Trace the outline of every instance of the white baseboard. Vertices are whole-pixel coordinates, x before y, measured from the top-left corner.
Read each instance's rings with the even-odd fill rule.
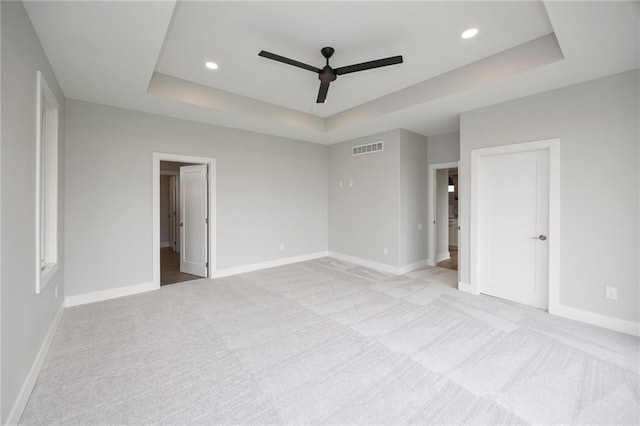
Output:
[[[640,324],[630,321],[617,318],[559,304],[554,306],[549,306],[549,314],[581,322],[619,332],[635,336],[640,336]],[[458,290],[478,295],[479,293],[477,288],[469,283],[458,282]]]
[[[36,357],[29,371],[17,398],[10,411],[5,424],[10,426],[17,425],[20,419],[28,401],[49,349],[51,343],[60,322],[64,309],[64,304],[61,304],[52,322]]]
[[[145,283],[117,288],[99,291],[70,296],[66,297],[65,302],[65,306],[68,307],[102,301],[120,297],[132,295],[158,289],[159,287],[152,282]]]
[[[458,290],[461,291],[473,294],[478,295],[479,293],[476,288],[472,284],[463,282],[458,282]]]
[[[429,265],[429,263],[428,259],[424,259],[422,260],[408,265],[402,266],[399,269],[399,274],[405,274],[407,273],[423,267]]]
[[[595,313],[563,305],[557,305],[554,309],[550,309],[549,313],[555,315],[604,328],[635,336],[640,336],[640,324],[638,323],[609,316]]]
[[[436,259],[436,263],[437,263],[450,259],[450,252],[448,251],[446,252],[437,254]]]
[[[140,284],[71,296],[67,296],[65,306],[69,307],[107,300],[136,294],[159,289],[159,285],[150,282]],[[325,251],[304,255],[285,258],[264,262],[219,270],[213,272],[213,278],[218,278],[228,276],[295,263],[325,257],[329,254]]]
[[[170,242],[161,242],[160,247],[163,248],[169,247],[173,247],[173,244]]]
[[[328,256],[328,252],[324,251],[309,254],[278,259],[274,260],[236,267],[217,270],[213,272],[212,278],[218,278],[240,274],[265,269],[316,259]]]
[[[340,260],[353,263],[362,266],[388,273],[400,275],[400,268],[398,267],[378,262],[347,255],[341,253],[329,251],[328,256]]]
[[[327,251],[285,258],[237,267],[218,270],[213,273],[213,278],[219,278],[280,266],[311,260],[329,256],[341,260],[389,273],[396,274],[403,274],[415,270],[428,264],[428,260],[423,260],[401,267],[397,267],[380,263],[335,252],[325,252]]]

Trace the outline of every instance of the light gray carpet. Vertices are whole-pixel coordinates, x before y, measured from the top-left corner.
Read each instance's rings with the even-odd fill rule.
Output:
[[[67,309],[20,423],[32,425],[75,424],[519,424],[523,423],[640,424],[639,339],[548,315],[541,311],[486,296],[471,296],[453,289],[457,273],[442,268],[427,268],[402,276],[393,276],[326,258],[212,281],[200,280],[164,287],[159,291]]]

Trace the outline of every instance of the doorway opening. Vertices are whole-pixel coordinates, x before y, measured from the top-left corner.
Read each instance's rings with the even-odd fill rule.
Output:
[[[459,196],[458,181],[458,162],[434,164],[429,166],[429,215],[430,219],[429,246],[429,264],[458,271],[458,245],[459,237],[458,214],[458,200]]]
[[[211,278],[215,270],[214,252],[215,244],[215,159],[200,157],[153,153],[153,283],[158,288],[165,285],[204,278]]]
[[[458,167],[446,169],[441,169],[437,171],[436,184],[437,192],[436,223],[440,217],[443,223],[441,230],[436,226],[436,255],[437,266],[458,271]],[[446,196],[439,197],[439,192],[442,187],[443,194],[445,185],[447,189]],[[446,222],[447,228],[443,227]]]
[[[188,197],[183,198],[181,194],[182,190],[182,178],[184,168],[197,165],[193,163],[161,161],[160,166],[160,283],[161,286],[207,277],[206,271],[192,271],[185,265],[181,254],[183,246],[191,246],[190,242],[184,239],[189,236],[181,232],[183,228],[182,217],[184,209],[191,209],[191,206],[180,204],[187,202],[191,203],[195,201]],[[206,207],[206,192],[203,200]],[[205,169],[205,180],[206,178],[206,164]]]

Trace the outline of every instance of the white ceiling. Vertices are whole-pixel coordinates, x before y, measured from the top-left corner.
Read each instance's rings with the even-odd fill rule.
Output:
[[[428,135],[457,130],[460,112],[620,72],[639,67],[639,2],[336,2],[178,2],[169,1],[121,2],[45,2],[27,2],[25,6],[66,97],[70,98],[321,143],[333,143],[381,131],[401,127]],[[319,49],[330,45],[337,50],[330,63],[335,67],[401,54],[404,58],[403,64],[341,76],[330,86],[327,104],[315,105],[319,81],[314,73],[256,56],[263,49],[319,67],[324,64]],[[468,27],[479,27],[480,33],[475,39],[463,40],[458,35]],[[211,59],[221,65],[217,71],[206,70],[203,63]]]
[[[498,2],[490,3],[382,2],[366,4],[347,2],[264,3],[222,2],[214,3],[184,2],[177,5],[156,69],[160,73],[166,74],[308,113],[314,108],[320,109],[320,115],[326,117],[412,85],[514,46],[552,32],[541,2]],[[327,104],[318,106],[315,102],[319,85],[318,74],[257,56],[262,49],[322,68],[325,62],[319,50],[326,45],[337,49],[329,64],[338,67],[398,55],[404,55],[404,64],[341,76],[331,84]],[[474,40],[462,40],[460,33],[470,27],[480,27],[484,29]],[[221,67],[213,72],[202,66],[206,60],[214,60]]]

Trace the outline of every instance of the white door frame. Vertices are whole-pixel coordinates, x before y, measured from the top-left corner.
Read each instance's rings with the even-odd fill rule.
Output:
[[[437,262],[436,243],[436,226],[435,222],[436,218],[436,211],[437,175],[437,171],[439,170],[459,167],[459,161],[454,162],[429,164],[428,169],[428,178],[429,182],[428,189],[428,203],[429,207],[428,218],[429,227],[428,242],[428,266],[436,266]],[[458,252],[462,251],[460,247],[461,243],[460,239],[458,237]]]
[[[153,158],[152,179],[153,209],[152,221],[153,227],[153,256],[152,265],[153,269],[152,273],[154,288],[159,289],[160,285],[160,180],[160,162],[165,161],[200,164],[204,164],[208,165],[208,202],[209,216],[208,257],[209,266],[208,271],[208,278],[213,278],[217,269],[216,260],[217,247],[216,240],[216,224],[217,220],[216,209],[216,159],[207,157],[191,156],[184,155],[153,152]]]
[[[471,150],[470,226],[470,286],[469,291],[477,294],[483,292],[479,285],[478,251],[480,246],[478,242],[479,229],[478,221],[480,210],[478,204],[479,184],[483,158],[497,155],[546,150],[549,154],[549,232],[548,236],[549,252],[549,290],[548,313],[557,314],[560,305],[559,294],[560,237],[560,139],[550,139],[537,141],[512,144]]]

